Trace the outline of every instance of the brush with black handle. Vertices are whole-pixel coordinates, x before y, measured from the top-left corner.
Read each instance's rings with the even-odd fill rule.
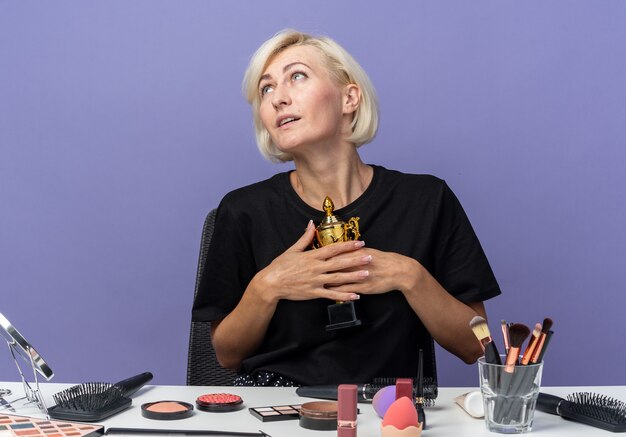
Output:
[[[530,364],[535,365],[542,362],[543,356],[546,350],[550,338],[553,332],[549,329],[553,326],[553,322],[551,318],[545,318],[542,324],[536,324],[531,341],[524,354],[521,364],[525,366]],[[528,391],[533,384],[539,370],[538,366],[532,371],[525,371],[521,378],[518,378],[513,385],[512,393],[514,396]],[[515,417],[519,416],[521,408],[523,408],[523,404],[514,404],[509,412],[509,417]]]
[[[502,364],[500,356],[496,346],[492,339],[489,328],[485,319],[480,316],[474,316],[470,322],[470,327],[478,340],[483,350],[484,350],[485,362],[498,365]]]
[[[522,365],[528,365],[530,362],[534,352],[539,342],[542,331],[542,326],[540,323],[536,323],[531,335],[530,340],[524,352],[520,361]]]
[[[124,410],[132,404],[130,397],[154,377],[151,372],[144,372],[114,384],[98,382],[91,382],[73,386],[54,395],[53,398],[56,404],[48,409],[48,413],[51,418],[62,420],[92,422],[100,421]]]
[[[547,346],[546,343],[548,340],[549,333],[553,325],[553,320],[550,318],[545,318],[543,322],[542,329],[538,343],[535,349],[532,354],[530,361],[532,363],[536,363],[540,362]]]
[[[557,396],[544,393],[539,393],[536,405],[537,410],[551,414],[558,415],[566,419],[585,424],[612,432],[626,432],[626,403],[607,396],[591,393],[575,393],[570,395],[565,399]]]
[[[497,401],[494,407],[494,420],[498,423],[503,422],[504,416],[511,410],[511,401],[507,398],[512,394],[515,371],[522,346],[524,342],[530,334],[530,329],[526,325],[519,323],[515,323],[509,328],[510,342],[510,348],[504,366],[500,375],[499,386],[499,390],[496,394],[505,396]]]
[[[493,340],[486,320],[480,316],[476,316],[471,319],[469,324],[483,351],[485,362],[490,364],[501,365],[502,363],[498,350]],[[489,384],[493,387],[500,387],[500,381],[499,368],[494,366],[490,366],[487,368]]]

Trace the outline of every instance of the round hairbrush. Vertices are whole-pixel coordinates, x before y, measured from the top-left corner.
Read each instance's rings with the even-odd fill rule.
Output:
[[[612,432],[626,432],[626,403],[610,397],[594,393],[576,393],[568,395],[567,400],[557,396],[544,393],[539,393],[536,406],[537,410],[548,413],[558,415],[566,419],[582,423]]]

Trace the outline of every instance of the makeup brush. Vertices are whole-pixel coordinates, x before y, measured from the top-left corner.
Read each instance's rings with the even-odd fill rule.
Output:
[[[539,393],[536,405],[536,409],[540,411],[552,414],[559,415],[564,418],[613,432],[626,432],[626,403],[607,396],[591,393],[575,393],[569,396],[565,399],[556,396],[543,393]]]
[[[551,338],[554,333],[551,329],[546,334],[545,339],[543,343],[543,345],[539,354],[538,361],[539,362],[543,361],[543,357],[547,348]]]
[[[550,318],[545,318],[543,322],[541,335],[540,336],[539,341],[531,358],[531,363],[536,363],[539,361],[539,357],[544,346],[544,345],[548,331],[550,330],[553,324],[553,320]]]
[[[530,361],[534,351],[538,343],[542,329],[542,325],[538,322],[533,329],[531,339],[524,352],[521,363],[523,365],[527,365]]]
[[[509,354],[508,353],[510,346],[509,327],[506,321],[507,320],[501,320],[501,329],[502,331],[505,348],[505,354]]]
[[[516,373],[513,378],[508,392],[511,396],[516,397],[523,393],[527,393],[534,383],[536,376],[540,369],[536,366],[533,368],[527,367],[529,364],[536,365],[536,363],[529,363],[530,357],[533,353],[534,348],[538,345],[538,340],[540,336],[542,325],[537,323],[533,331],[531,338],[525,352],[521,363],[525,368]],[[524,407],[523,403],[516,402],[511,399],[507,403],[507,408],[505,417],[512,418],[516,418],[520,416],[520,410]]]
[[[514,372],[514,368],[517,363],[521,348],[525,340],[530,334],[530,329],[526,325],[519,323],[515,323],[509,328],[510,338],[510,347],[505,364],[505,372],[511,374]]]
[[[54,395],[53,398],[56,404],[47,410],[50,417],[61,420],[92,422],[100,421],[129,407],[132,403],[130,396],[152,379],[153,375],[149,372],[145,372],[114,384],[97,382],[91,382],[73,386]]]
[[[484,351],[485,357],[485,362],[493,364],[502,364],[498,351],[495,344],[492,339],[486,320],[480,316],[475,316],[470,322],[470,326],[476,337],[479,341]]]
[[[513,387],[511,387],[515,370],[522,345],[530,333],[530,329],[526,325],[519,323],[514,323],[509,327],[510,341],[510,348],[506,358],[504,368],[500,375],[500,380],[499,382],[502,393],[507,396],[511,394]],[[502,422],[503,417],[510,409],[510,403],[507,399],[503,399],[501,403],[496,403],[494,409],[495,422]]]

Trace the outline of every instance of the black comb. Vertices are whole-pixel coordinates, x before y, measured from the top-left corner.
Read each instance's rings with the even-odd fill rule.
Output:
[[[584,392],[571,394],[565,399],[556,396],[543,393],[539,393],[536,406],[537,410],[552,414],[559,415],[564,418],[609,431],[614,432],[626,432],[626,403],[607,396],[591,393],[585,393]]]
[[[122,411],[130,406],[132,402],[130,396],[153,378],[151,372],[145,372],[114,384],[97,382],[91,382],[73,386],[54,395],[53,399],[57,404],[48,409],[48,413],[51,418],[62,420],[89,422],[100,421]]]

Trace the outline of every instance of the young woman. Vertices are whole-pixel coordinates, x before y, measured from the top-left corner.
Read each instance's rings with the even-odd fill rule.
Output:
[[[254,54],[244,78],[244,91],[252,107],[259,150],[269,159],[281,162],[292,160],[296,169],[226,194],[218,208],[215,230],[193,312],[195,320],[211,321],[213,344],[221,366],[239,371],[238,384],[267,385],[303,385],[370,382],[377,377],[404,377],[416,375],[418,350],[425,350],[425,376],[435,375],[433,340],[469,364],[483,354],[468,324],[475,315],[486,317],[483,301],[501,292],[478,240],[458,200],[443,181],[432,176],[405,174],[362,162],[356,148],[372,140],[379,124],[375,92],[363,68],[340,46],[329,38],[312,36],[295,31],[283,31],[264,43]],[[341,242],[310,251],[316,225],[324,216],[322,205],[326,195],[333,200],[336,215],[345,220],[359,216],[362,240]],[[327,332],[327,306],[335,301],[353,301],[362,326]]]

